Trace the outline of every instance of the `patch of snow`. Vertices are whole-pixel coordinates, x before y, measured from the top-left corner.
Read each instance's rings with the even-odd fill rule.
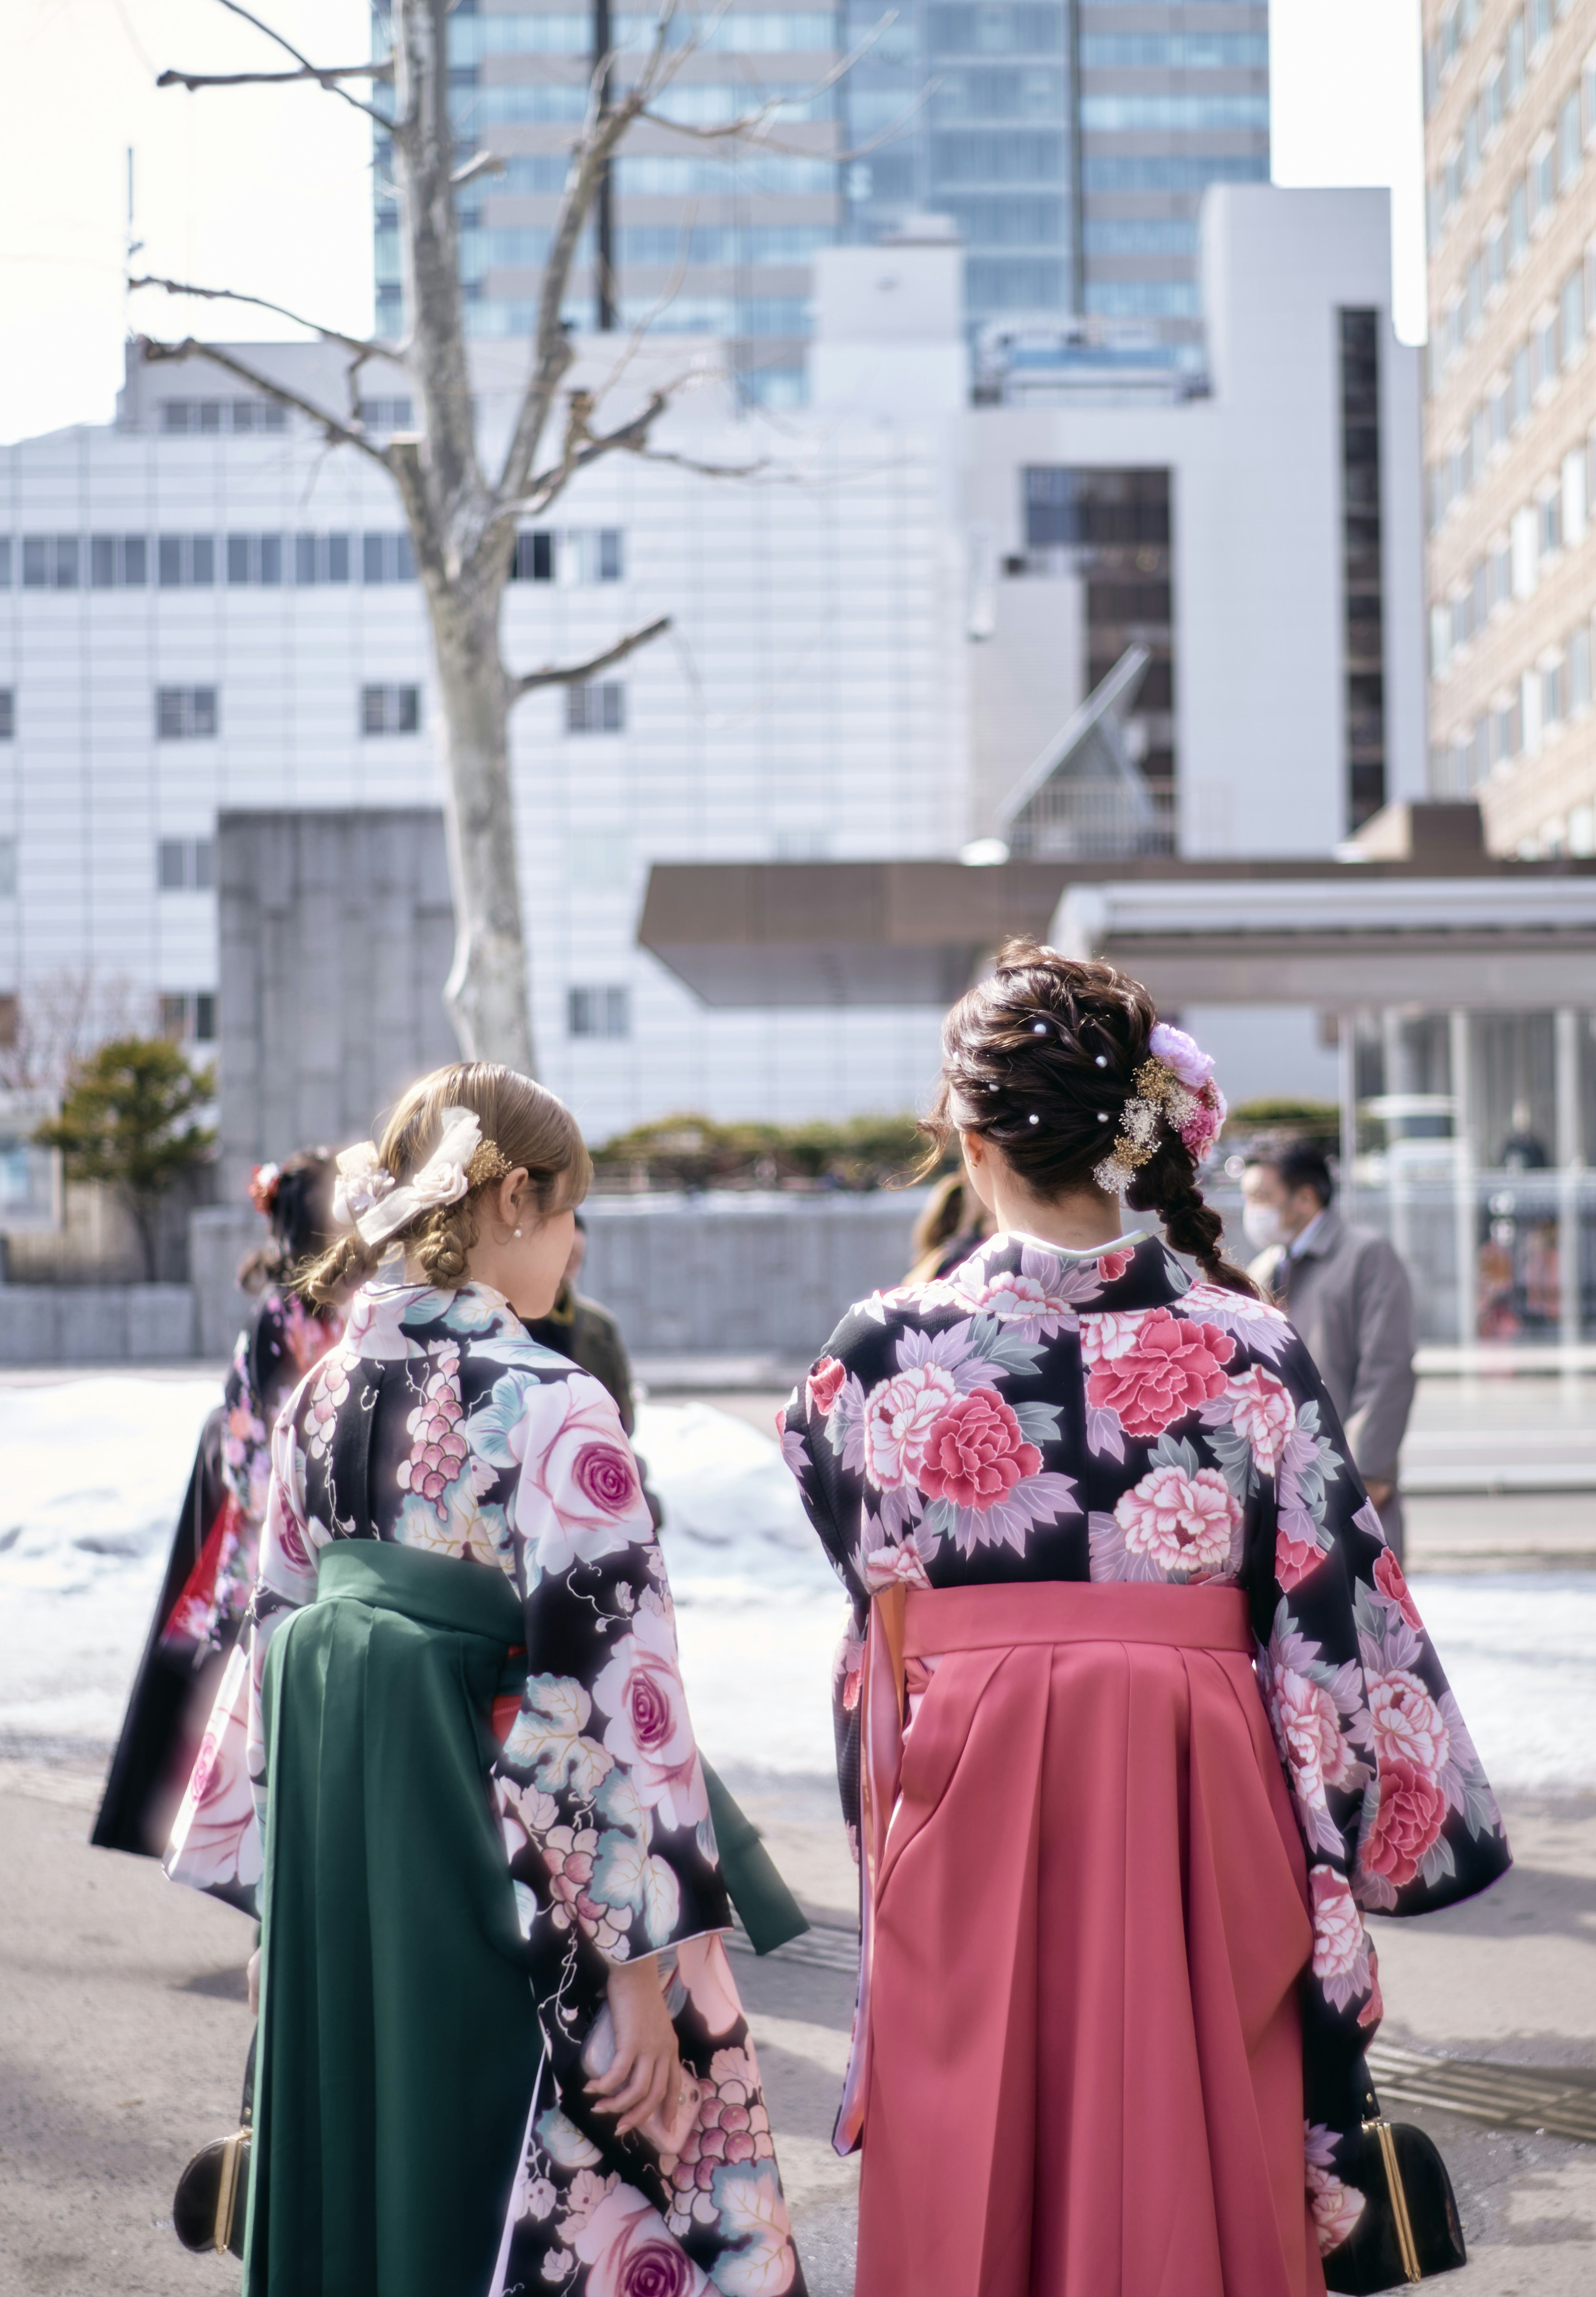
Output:
[[[1414,1572],[1411,1588],[1489,1779],[1501,1791],[1563,1791],[1596,1785],[1596,1571],[1448,1576]]]

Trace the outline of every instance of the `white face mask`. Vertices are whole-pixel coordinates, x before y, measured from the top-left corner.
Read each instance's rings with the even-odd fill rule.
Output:
[[[1247,1199],[1244,1204],[1242,1220],[1243,1231],[1250,1244],[1260,1251],[1280,1246],[1287,1240],[1280,1208],[1272,1204],[1255,1199]]]

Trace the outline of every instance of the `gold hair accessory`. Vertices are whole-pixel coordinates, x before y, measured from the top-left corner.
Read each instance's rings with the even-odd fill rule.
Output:
[[[466,1172],[469,1186],[473,1189],[504,1178],[514,1169],[494,1140],[482,1140],[470,1158]]]

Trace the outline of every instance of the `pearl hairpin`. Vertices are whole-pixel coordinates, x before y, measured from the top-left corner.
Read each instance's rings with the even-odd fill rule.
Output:
[[[1095,1058],[1095,1065],[1101,1069],[1106,1069],[1107,1066],[1107,1057],[1100,1054]]]
[[[1029,1115],[1028,1121],[1031,1124],[1034,1125],[1040,1124],[1040,1118],[1037,1113],[1033,1112]]]
[[[1047,1023],[1039,1020],[1032,1025],[1032,1033],[1039,1035],[1046,1035],[1048,1032]]]
[[[1107,1112],[1096,1112],[1096,1121],[1099,1124],[1104,1124],[1109,1121]]]

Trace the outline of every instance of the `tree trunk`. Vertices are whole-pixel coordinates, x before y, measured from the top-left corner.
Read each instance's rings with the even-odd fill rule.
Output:
[[[507,752],[508,691],[498,643],[500,589],[440,582],[427,586],[442,716],[446,825],[456,918],[455,956],[443,999],[466,1058],[498,1061],[527,1075],[533,1074],[533,1052],[516,858],[517,848]]]

